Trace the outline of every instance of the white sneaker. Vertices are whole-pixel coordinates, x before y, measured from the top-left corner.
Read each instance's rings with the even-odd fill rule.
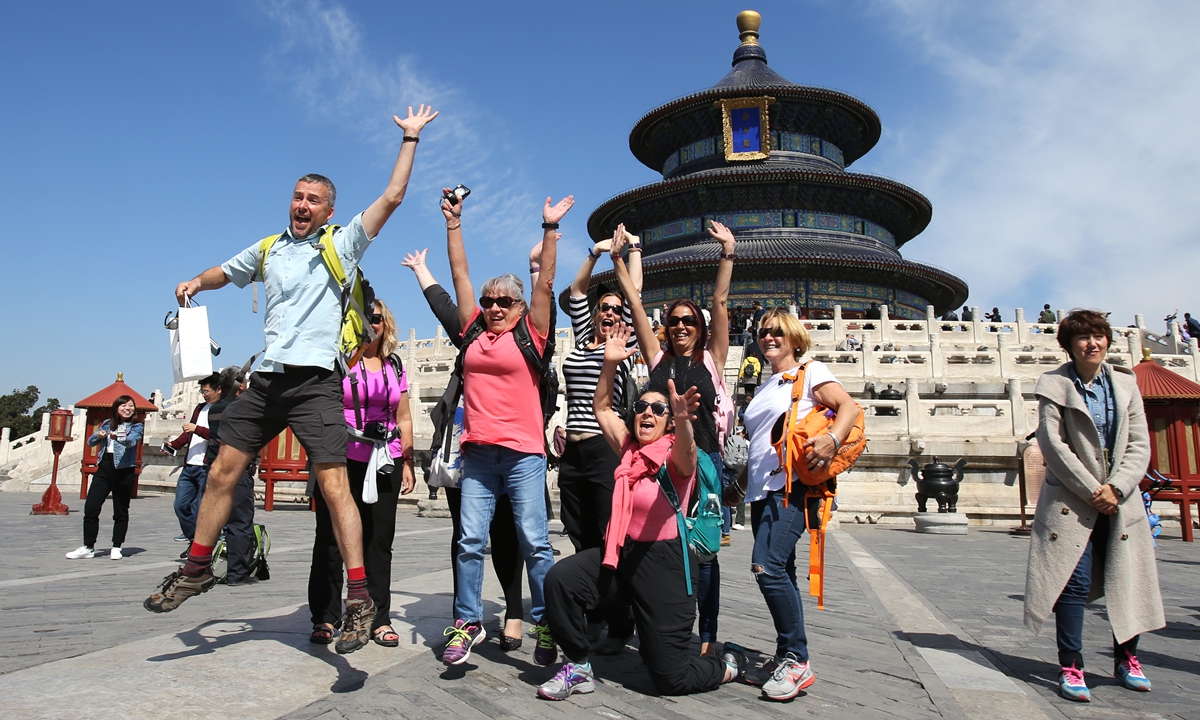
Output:
[[[66,553],[65,556],[68,559],[90,559],[94,557],[95,553],[93,549],[86,546],[81,546],[73,551]]]
[[[110,551],[110,558],[113,560],[119,560],[123,558],[122,551],[120,547],[113,547]]]
[[[745,529],[743,525],[739,523],[735,523],[731,526],[733,530],[738,530],[740,531]]]

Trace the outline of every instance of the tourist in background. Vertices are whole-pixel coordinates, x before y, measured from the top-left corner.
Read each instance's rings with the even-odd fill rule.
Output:
[[[397,345],[394,317],[385,303],[377,297],[367,319],[376,335],[342,383],[345,422],[352,428],[347,453],[347,465],[350,487],[362,524],[362,550],[370,595],[376,611],[370,629],[372,641],[381,646],[396,647],[400,640],[390,623],[392,545],[394,540],[398,498],[414,490],[413,445],[413,426],[409,403],[407,375],[398,356],[394,355]],[[328,645],[342,613],[342,575],[343,559],[339,551],[329,509],[318,486],[314,494],[316,527],[308,587],[308,597],[313,626],[311,641]],[[374,500],[364,491],[374,484]]]
[[[1149,437],[1141,396],[1132,370],[1105,362],[1113,331],[1103,313],[1075,309],[1059,323],[1056,338],[1072,361],[1042,375],[1035,390],[1039,400],[1038,444],[1045,460],[1046,473],[1033,524],[1024,601],[1024,624],[1036,634],[1052,611],[1056,617],[1060,694],[1071,701],[1091,701],[1084,675],[1083,628],[1085,604],[1106,596],[1113,641],[1114,678],[1128,689],[1148,692],[1151,687],[1136,656],[1139,635],[1165,626],[1151,533],[1138,487],[1150,460]]]
[[[259,459],[255,457],[239,479],[235,486],[229,517],[223,530],[227,565],[226,584],[231,587],[256,583],[258,579],[250,574],[254,565],[256,545],[254,527],[255,504],[254,485]],[[210,429],[204,461],[206,472],[218,456],[221,443],[221,420],[225,409],[245,390],[248,377],[239,366],[230,366],[220,372],[218,386],[219,399],[210,406],[208,416]],[[261,568],[258,574],[267,574]]]
[[[635,405],[631,430],[611,406],[617,368],[635,352],[628,345],[630,329],[622,324],[606,341],[602,371],[594,397],[594,413],[611,448],[622,457],[615,475],[614,496],[603,548],[586,549],[554,565],[546,579],[547,615],[554,637],[561,644],[566,660],[555,676],[538,688],[539,696],[560,701],[575,693],[587,693],[595,690],[595,676],[589,660],[585,613],[601,606],[631,605],[636,623],[641,658],[657,690],[664,695],[681,695],[709,690],[737,678],[745,664],[744,655],[728,646],[722,658],[692,655],[689,651],[696,601],[687,584],[684,563],[696,568],[695,553],[682,547],[674,509],[655,478],[663,466],[680,499],[690,497],[696,481],[697,449],[692,430],[692,415],[704,416],[698,391],[694,386],[679,394],[673,380],[667,380],[667,393],[644,389]]]
[[[534,663],[548,665],[558,657],[544,618],[543,580],[554,561],[547,528],[545,433],[538,377],[517,344],[512,328],[523,322],[539,355],[551,340],[558,223],[574,203],[570,195],[554,206],[548,197],[543,208],[543,233],[538,282],[533,286],[527,311],[521,280],[510,273],[484,282],[478,302],[475,297],[461,231],[465,198],[455,204],[443,200],[442,210],[446,220],[448,251],[460,322],[465,329],[482,316],[485,331],[465,350],[463,368],[462,496],[460,549],[453,625],[445,631],[450,638],[442,657],[446,665],[459,665],[469,659],[471,648],[487,636],[482,625],[483,550],[497,498],[504,488],[508,491],[525,560],[532,601],[531,614],[539,640],[533,655]]]
[[[969,307],[963,306],[961,314],[961,318],[963,322],[970,322],[974,321],[974,314]]]
[[[665,318],[667,341],[659,343],[632,285],[632,279],[623,262],[615,258],[615,272],[627,302],[631,305],[633,321],[641,353],[648,360],[651,371],[648,387],[665,394],[669,378],[681,386],[696,387],[700,397],[701,408],[693,425],[696,443],[701,451],[709,454],[715,468],[722,468],[720,441],[714,414],[717,408],[719,387],[723,387],[723,371],[729,348],[727,304],[735,254],[736,241],[732,231],[715,220],[708,229],[709,236],[720,244],[720,254],[712,304],[712,333],[697,306],[691,299],[677,300],[669,305]],[[700,565],[699,630],[702,654],[715,656],[720,602],[720,568],[718,558]]]
[[[593,407],[593,401],[603,364],[606,340],[620,324],[632,325],[630,308],[620,293],[606,292],[599,295],[594,308],[589,307],[587,294],[592,272],[599,257],[607,253],[615,262],[621,257],[623,248],[628,246],[629,270],[634,291],[640,293],[642,281],[640,240],[626,232],[623,225],[619,225],[612,239],[595,243],[582,264],[570,288],[568,308],[576,343],[563,362],[567,408],[565,448],[560,459],[558,481],[562,522],[576,552],[601,547],[611,510],[614,475],[621,460],[604,438]],[[604,619],[609,624],[609,638],[596,651],[602,654],[615,654],[621,651],[634,629],[626,606],[602,613],[600,608],[589,615],[589,625],[594,629]],[[614,406],[620,407],[624,397],[626,377],[633,371],[633,355],[618,365],[616,382],[612,385]],[[636,337],[629,337],[629,350],[636,351]],[[591,637],[598,635],[598,630],[592,629]]]
[[[135,419],[136,403],[129,395],[121,395],[113,401],[109,417],[86,440],[88,447],[99,447],[96,472],[92,476],[85,503],[83,523],[83,546],[65,554],[68,559],[89,559],[95,556],[94,550],[99,531],[99,517],[104,503],[111,493],[113,501],[113,528],[110,558],[114,560],[123,559],[122,548],[128,529],[129,507],[134,487],[138,447],[143,436],[144,424]]]
[[[746,672],[747,682],[761,686],[766,699],[781,701],[791,699],[815,681],[809,659],[802,603],[796,572],[796,545],[806,528],[806,508],[811,519],[821,498],[807,495],[807,485],[794,482],[785,506],[786,477],[778,472],[779,460],[771,442],[772,426],[791,408],[793,384],[800,361],[812,344],[803,322],[777,309],[765,314],[757,333],[759,346],[770,365],[772,375],[760,387],[744,413],[745,426],[750,437],[745,501],[751,504],[751,527],[755,538],[750,567],[772,617],[777,635],[774,656],[761,668]],[[825,364],[812,359],[804,365],[804,388],[795,416],[802,419],[818,404],[836,410],[836,418],[829,432],[808,440],[806,461],[811,470],[829,463],[857,420],[859,408]]]
[[[505,617],[499,641],[500,648],[506,652],[516,651],[522,644],[522,625],[524,613],[522,599],[522,581],[524,562],[516,530],[511,501],[506,490],[498,496],[489,530],[492,565],[500,583],[505,601]],[[435,279],[426,264],[427,249],[414,253],[408,253],[401,264],[413,270],[426,300],[438,321],[447,332],[448,338],[455,347],[461,349],[463,328],[458,315],[457,306],[449,294]],[[452,522],[450,548],[453,588],[456,593],[461,532],[461,487],[445,487],[445,495]],[[536,248],[540,257],[540,242]]]
[[[1044,306],[1039,315],[1039,322],[1045,324],[1052,324],[1058,321],[1053,309],[1052,311],[1049,303],[1043,305]]]
[[[183,432],[173,440],[163,443],[163,451],[172,456],[187,446],[185,463],[177,479],[174,502],[174,509],[182,533],[175,537],[176,541],[190,543],[195,533],[195,523],[205,485],[207,470],[204,462],[210,433],[208,418],[210,407],[221,397],[219,372],[213,374],[199,381],[199,390],[203,400],[195,406],[188,421],[182,425]]]

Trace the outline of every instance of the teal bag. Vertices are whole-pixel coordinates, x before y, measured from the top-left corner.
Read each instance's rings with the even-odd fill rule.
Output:
[[[668,473],[669,455],[656,476],[661,489],[675,511],[684,560],[685,580],[688,596],[693,594],[688,553],[689,546],[696,554],[699,562],[707,562],[715,558],[720,548],[722,521],[720,499],[722,490],[720,476],[707,453],[697,452],[697,482],[694,494],[695,501],[690,503],[686,515]]]

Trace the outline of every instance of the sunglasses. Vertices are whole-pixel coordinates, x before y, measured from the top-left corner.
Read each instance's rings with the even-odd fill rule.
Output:
[[[769,328],[760,328],[758,332],[758,339],[762,340],[770,336],[780,339],[784,337],[785,333],[781,328],[775,327]]]
[[[485,310],[490,309],[493,305],[497,305],[503,309],[508,309],[517,301],[513,298],[505,296],[496,298],[488,297],[481,297],[479,300],[479,305]]]
[[[649,408],[655,416],[662,417],[666,416],[669,412],[669,408],[667,404],[660,401],[648,402],[641,400],[637,400],[633,407],[635,414],[642,414]]]
[[[369,320],[370,324],[374,325],[383,324],[383,318],[382,314],[377,313],[370,315]]]
[[[610,311],[616,314],[620,314],[623,310],[623,305],[618,304],[600,303],[599,309],[601,313]]]
[[[697,318],[693,315],[687,315],[683,316],[671,316],[667,318],[667,327],[674,327],[681,324],[690,327],[698,327],[699,324]]]

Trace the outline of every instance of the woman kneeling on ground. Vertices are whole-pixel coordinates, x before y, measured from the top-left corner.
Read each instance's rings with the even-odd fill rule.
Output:
[[[729,648],[722,658],[694,655],[689,649],[697,610],[695,590],[687,588],[683,562],[691,562],[691,577],[698,578],[697,559],[691,552],[684,558],[675,513],[656,478],[663,465],[680,498],[690,497],[696,479],[697,451],[692,429],[692,415],[700,406],[699,392],[693,386],[680,395],[670,379],[667,393],[644,391],[635,405],[632,433],[612,408],[613,384],[618,366],[635,352],[627,347],[630,330],[622,324],[606,340],[603,369],[594,395],[594,410],[605,439],[622,460],[616,473],[611,515],[605,535],[605,547],[584,550],[556,564],[544,579],[548,626],[567,659],[555,676],[539,688],[538,695],[556,701],[595,690],[586,634],[586,612],[599,607],[631,605],[640,642],[640,654],[658,691],[665,695],[680,695],[709,690],[738,677],[746,659]]]

